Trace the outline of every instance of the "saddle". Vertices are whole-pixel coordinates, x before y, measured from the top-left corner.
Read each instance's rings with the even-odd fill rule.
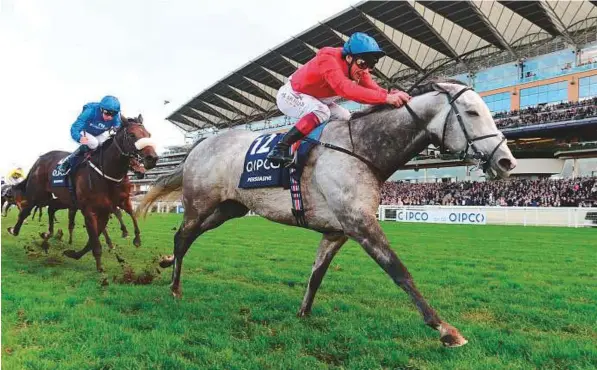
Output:
[[[270,150],[283,137],[284,133],[261,135],[253,141],[246,153],[243,172],[240,179],[238,187],[244,189],[250,189],[272,187],[281,187],[284,189],[290,189],[292,204],[292,212],[295,217],[298,226],[307,227],[307,222],[304,215],[304,211],[300,180],[305,166],[307,162],[309,152],[316,144],[309,139],[317,141],[320,137],[326,125],[325,123],[319,126],[304,139],[294,144],[289,150],[294,157],[294,161],[290,166],[285,168],[278,165],[272,165],[266,157]]]

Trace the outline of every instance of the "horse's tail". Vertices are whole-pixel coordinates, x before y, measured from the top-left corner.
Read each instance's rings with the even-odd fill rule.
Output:
[[[168,196],[169,198],[178,195],[182,192],[183,178],[183,172],[184,164],[188,156],[195,146],[196,146],[206,138],[201,138],[193,144],[190,150],[177,167],[172,172],[160,176],[156,179],[149,192],[145,195],[136,211],[137,216],[141,215],[145,216],[155,202]]]

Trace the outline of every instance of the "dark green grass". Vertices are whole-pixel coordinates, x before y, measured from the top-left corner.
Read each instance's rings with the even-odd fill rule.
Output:
[[[150,275],[156,271],[155,256],[171,253],[173,230],[181,219],[176,215],[152,215],[141,223],[143,246],[136,250],[131,241],[120,239],[114,220],[109,226],[119,254],[130,266],[125,273],[113,254],[104,251],[106,274],[97,274],[91,254],[75,262],[60,255],[67,245],[53,240],[47,256],[34,244],[47,222],[28,221],[18,239],[7,234],[5,228],[14,222],[15,212],[2,221],[2,363],[3,369],[40,369],[243,368],[254,369],[273,368],[294,369],[333,368],[484,369],[505,368],[582,369],[597,368],[597,231],[586,229],[435,225],[383,223],[392,246],[411,271],[421,291],[442,318],[457,327],[470,342],[462,348],[448,349],[441,346],[438,333],[425,326],[408,298],[354,242],[347,243],[334,260],[315,301],[312,317],[296,319],[319,239],[315,232],[277,225],[256,217],[235,220],[199,238],[183,261],[183,300],[174,300],[169,293],[170,270],[164,270],[149,286],[120,283],[124,276]],[[79,249],[87,238],[79,218],[75,243]],[[66,212],[59,212],[60,228],[66,225]]]

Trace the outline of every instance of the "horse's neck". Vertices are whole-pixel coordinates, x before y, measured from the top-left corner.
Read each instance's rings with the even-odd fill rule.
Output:
[[[106,145],[96,152],[94,158],[94,162],[98,164],[102,172],[107,175],[114,178],[121,178],[125,176],[128,171],[128,166],[129,162],[127,158],[121,155],[113,141],[108,145]]]
[[[364,155],[381,170],[386,179],[424,149],[431,143],[427,131],[417,124],[405,108],[384,110],[367,115],[354,121],[353,126],[356,152]],[[413,98],[409,105],[427,126],[443,108],[441,102],[428,94],[427,95]],[[433,129],[430,125],[427,129]]]

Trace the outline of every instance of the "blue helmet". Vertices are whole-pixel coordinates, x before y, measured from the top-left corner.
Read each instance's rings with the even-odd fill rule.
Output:
[[[356,32],[350,36],[349,40],[344,44],[343,51],[343,56],[349,55],[353,55],[372,54],[379,58],[385,55],[385,52],[383,52],[376,41],[371,37],[364,33]]]
[[[99,103],[100,108],[106,110],[111,111],[116,113],[120,112],[120,103],[118,99],[116,97],[108,95],[101,99],[100,104]]]

